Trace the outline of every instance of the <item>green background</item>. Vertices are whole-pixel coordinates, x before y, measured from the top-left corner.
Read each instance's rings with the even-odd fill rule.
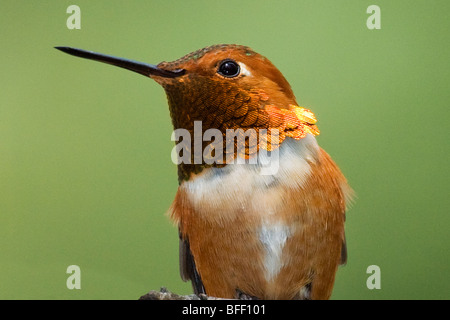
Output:
[[[164,90],[151,80],[125,70],[72,57],[55,50],[53,46],[72,46],[152,63],[174,60],[191,51],[216,43],[235,43],[247,45],[270,59],[288,79],[301,105],[311,108],[319,120],[319,143],[339,164],[358,196],[347,216],[348,264],[338,270],[333,299],[450,299],[449,258],[449,117],[450,89],[449,57],[450,1],[174,1],[2,1],[0,5],[0,91],[0,299],[136,299],[149,290],[165,286],[177,293],[191,293],[190,285],[181,281],[178,271],[178,238],[176,229],[165,214],[177,190],[176,166],[171,162],[171,125]],[[66,289],[66,268],[73,263],[81,267],[81,290]],[[81,7],[81,30],[68,30],[66,7],[75,3]],[[366,9],[372,3],[381,7],[381,30],[368,30]],[[381,269],[381,290],[368,290],[366,268],[377,264]]]

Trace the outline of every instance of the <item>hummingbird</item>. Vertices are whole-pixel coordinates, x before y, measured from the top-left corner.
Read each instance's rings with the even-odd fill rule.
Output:
[[[181,279],[191,281],[194,293],[223,298],[238,299],[330,299],[338,266],[347,263],[347,253],[344,227],[346,207],[351,199],[352,191],[346,179],[330,156],[318,145],[316,137],[319,133],[314,112],[298,104],[290,85],[281,72],[265,57],[246,46],[230,44],[219,44],[197,50],[171,62],[164,61],[154,65],[70,47],[54,47],[68,54],[113,65],[133,71],[153,79],[165,89],[174,131],[182,130],[200,138],[212,130],[219,133],[214,144],[210,141],[188,141],[185,151],[192,151],[196,144],[201,146],[201,151],[218,161],[207,161],[207,157],[194,161],[185,161],[177,164],[179,185],[169,213],[179,230],[179,258]],[[263,162],[277,153],[277,169],[269,174],[262,174]],[[230,131],[239,134],[251,133],[238,143],[227,135]],[[196,124],[201,123],[201,134],[195,133]],[[195,160],[191,154],[189,160]]]

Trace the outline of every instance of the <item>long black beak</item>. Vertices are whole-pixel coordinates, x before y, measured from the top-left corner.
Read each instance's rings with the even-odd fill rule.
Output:
[[[80,49],[68,47],[59,47],[55,47],[55,48],[66,53],[79,57],[93,60],[113,65],[133,71],[148,77],[151,76],[157,76],[169,78],[173,78],[181,76],[186,73],[184,69],[179,69],[171,71],[158,68],[157,66],[132,60],[117,57],[98,53],[92,51],[88,51]]]

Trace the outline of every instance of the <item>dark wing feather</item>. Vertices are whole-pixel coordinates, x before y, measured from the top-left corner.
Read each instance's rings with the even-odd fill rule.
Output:
[[[191,281],[193,289],[195,294],[206,294],[201,278],[196,268],[194,258],[191,253],[188,239],[184,237],[179,233],[180,240],[179,245],[179,252],[180,274],[183,281]]]
[[[347,261],[347,248],[345,236],[344,237],[342,244],[341,251],[341,256],[340,265],[345,265]]]

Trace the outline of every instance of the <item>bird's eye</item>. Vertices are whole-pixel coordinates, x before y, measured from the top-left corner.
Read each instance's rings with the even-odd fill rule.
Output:
[[[229,77],[230,78],[238,76],[240,72],[240,67],[238,63],[232,60],[227,59],[227,60],[222,61],[220,64],[217,72],[221,75],[225,77]]]

